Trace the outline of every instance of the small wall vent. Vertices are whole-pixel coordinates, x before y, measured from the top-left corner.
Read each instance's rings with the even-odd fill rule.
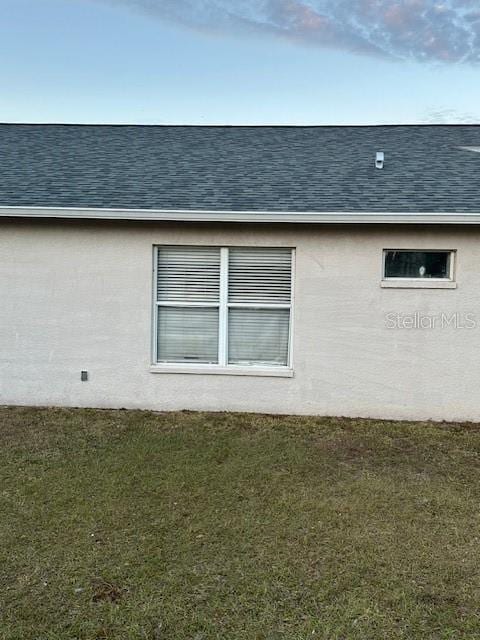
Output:
[[[383,169],[384,167],[385,156],[384,152],[377,152],[376,155],[375,163],[375,167],[378,169]]]

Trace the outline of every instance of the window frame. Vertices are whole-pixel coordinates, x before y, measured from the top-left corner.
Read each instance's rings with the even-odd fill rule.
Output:
[[[293,377],[293,344],[296,252],[294,247],[284,247],[276,245],[242,245],[180,244],[185,247],[214,247],[220,249],[220,285],[219,302],[201,306],[209,306],[219,309],[218,363],[171,363],[158,361],[158,307],[170,305],[158,301],[157,297],[158,267],[158,251],[163,247],[171,247],[180,246],[178,243],[164,243],[153,245],[152,328],[151,357],[150,372],[155,373],[187,373],[241,375],[281,377]],[[260,249],[288,249],[291,253],[291,291],[290,304],[229,303],[228,295],[229,250],[238,248]],[[287,358],[287,365],[261,364],[228,364],[228,314],[230,308],[273,309],[290,309]],[[186,304],[180,306],[197,306]]]
[[[385,288],[412,288],[435,289],[451,289],[457,287],[456,274],[457,251],[455,249],[433,248],[384,248],[382,252],[381,286]],[[387,253],[393,251],[411,253],[444,253],[449,255],[449,274],[447,278],[397,277],[386,277],[386,259]]]

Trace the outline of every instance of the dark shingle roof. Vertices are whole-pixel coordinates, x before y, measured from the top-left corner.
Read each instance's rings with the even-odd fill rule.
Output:
[[[480,212],[480,153],[458,149],[462,146],[480,146],[480,126],[463,126],[270,127],[142,126],[0,125],[0,206],[17,206],[257,211],[458,212]],[[374,165],[376,151],[385,151],[385,169],[376,171]]]

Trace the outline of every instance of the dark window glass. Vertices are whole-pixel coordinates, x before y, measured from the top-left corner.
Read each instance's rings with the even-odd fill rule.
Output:
[[[448,279],[450,276],[450,252],[426,251],[400,251],[391,250],[386,251],[385,262],[385,278],[427,278]]]

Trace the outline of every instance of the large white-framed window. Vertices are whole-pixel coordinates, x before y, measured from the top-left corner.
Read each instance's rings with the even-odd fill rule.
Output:
[[[241,373],[289,375],[292,369],[292,341],[294,249],[279,247],[156,245],[154,249],[154,270],[153,371],[173,370],[186,372]]]
[[[383,249],[382,276],[382,286],[398,288],[455,288],[455,266],[456,250],[426,249]]]

